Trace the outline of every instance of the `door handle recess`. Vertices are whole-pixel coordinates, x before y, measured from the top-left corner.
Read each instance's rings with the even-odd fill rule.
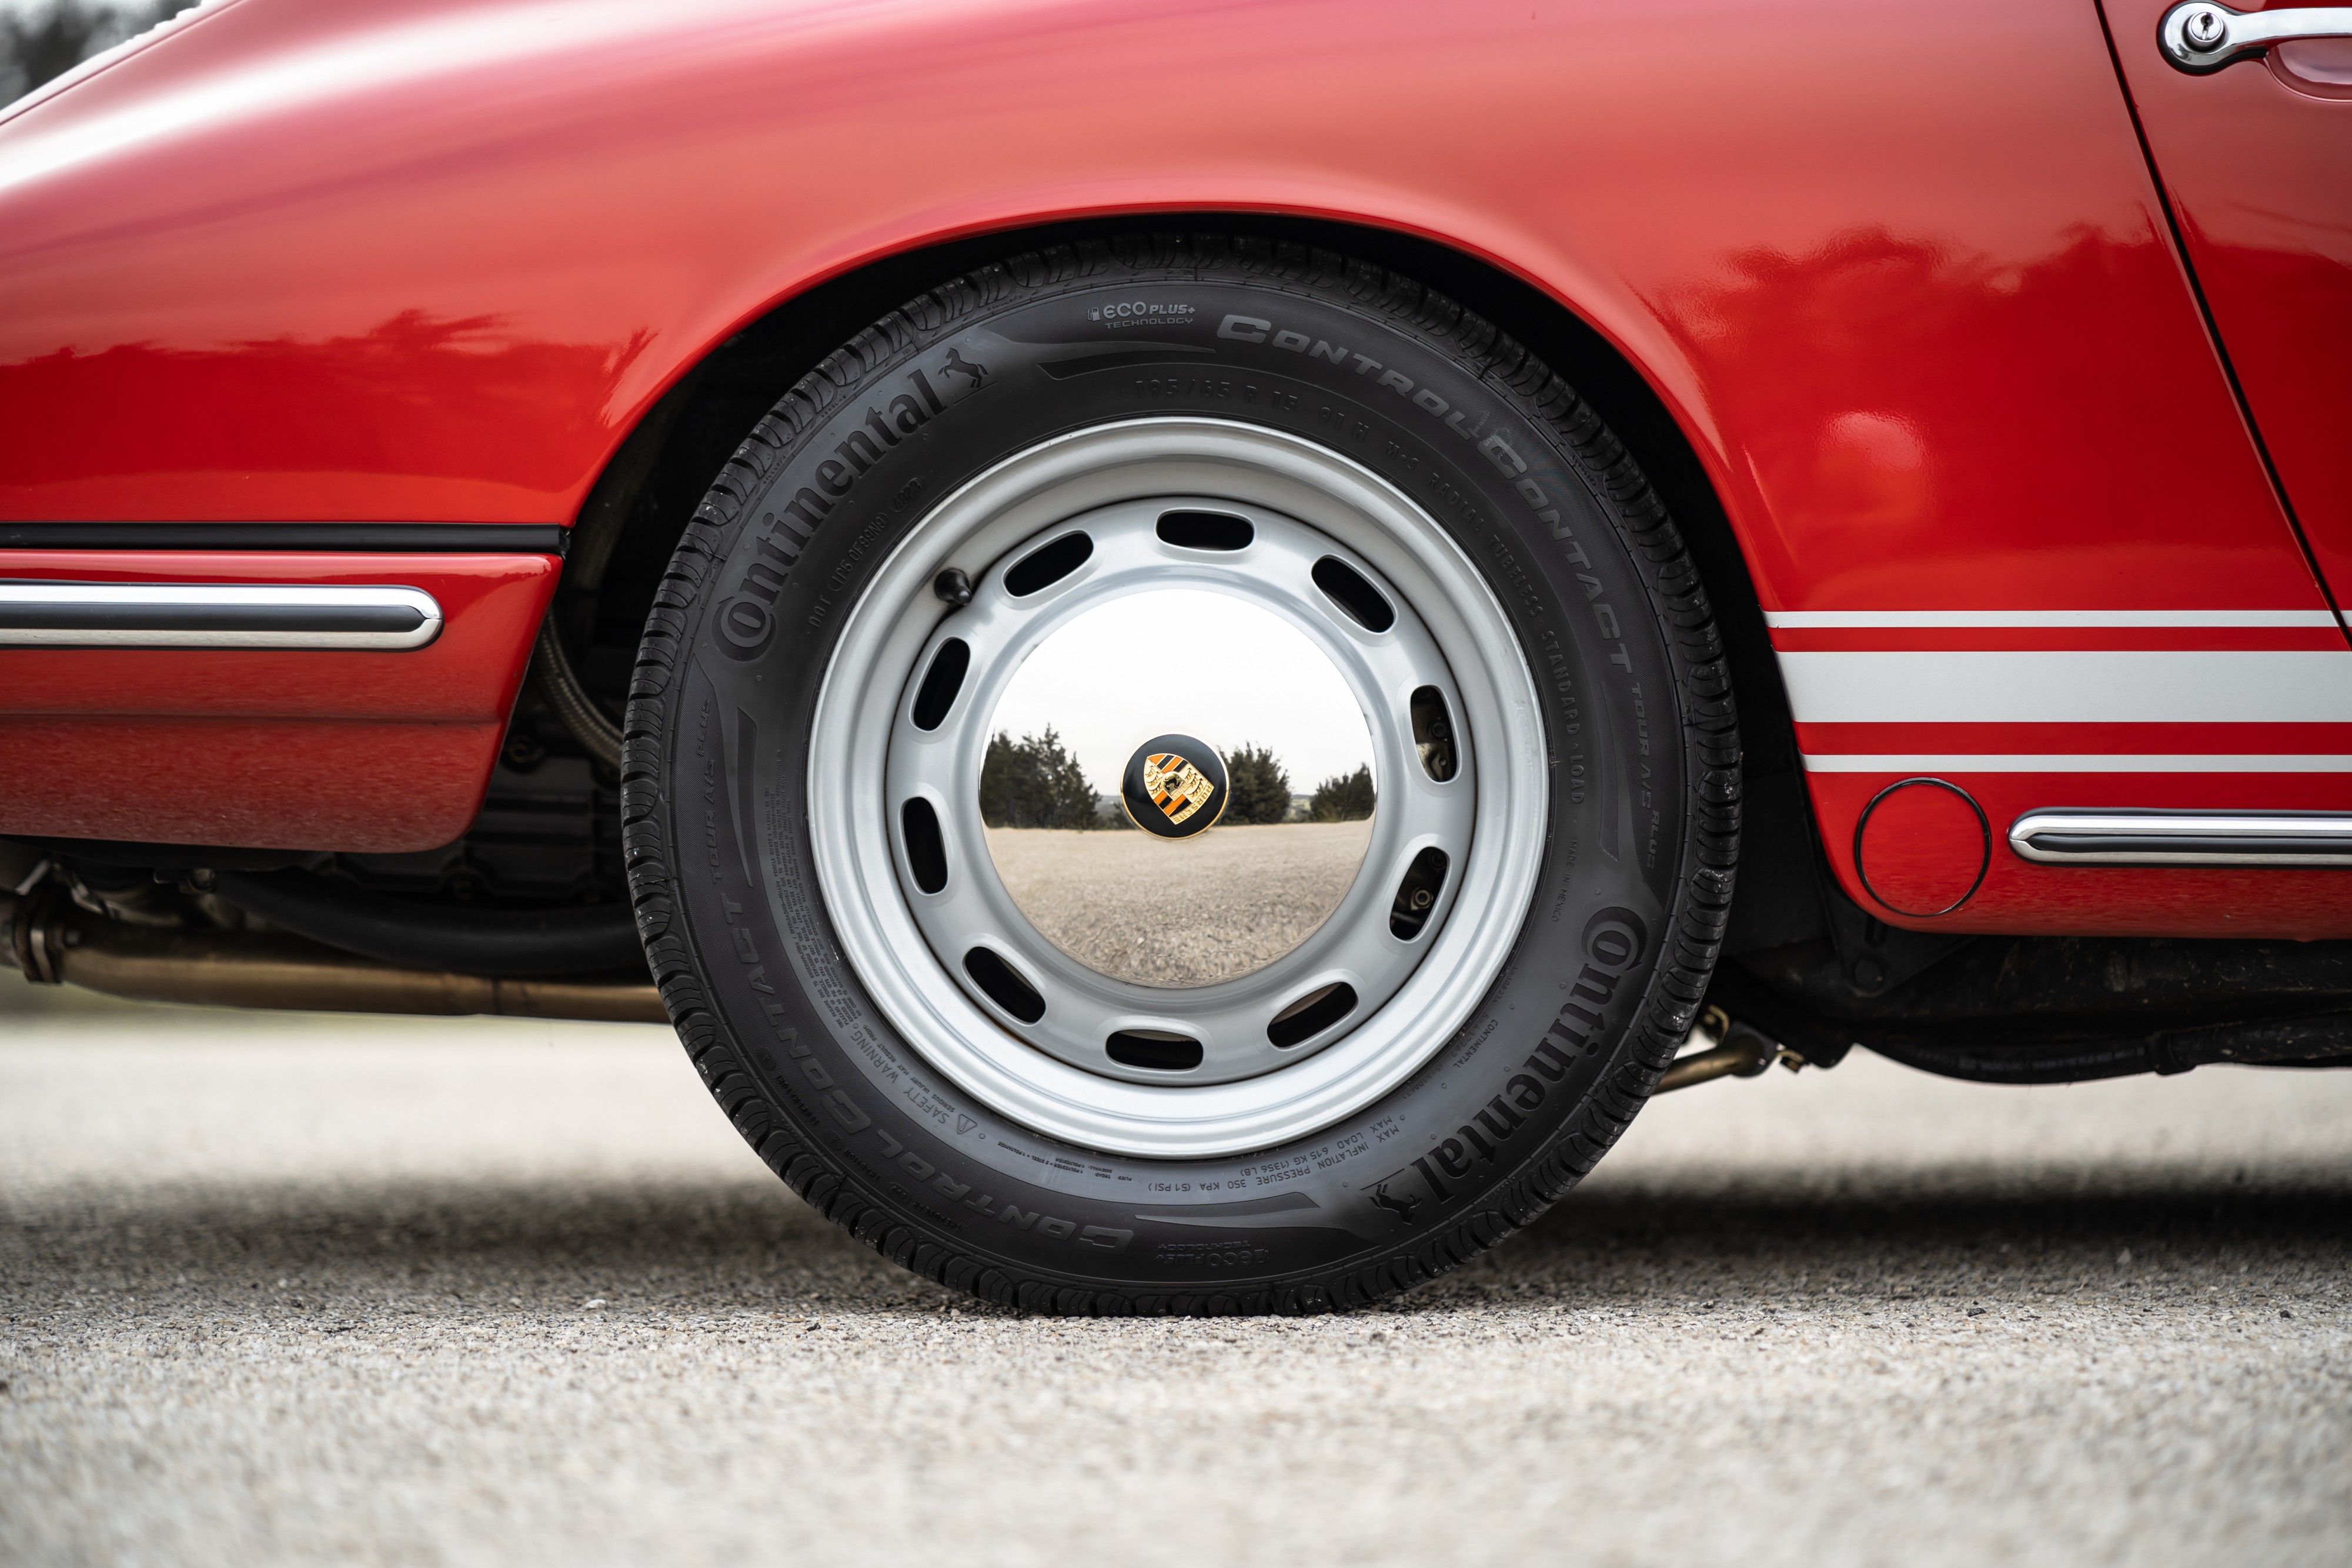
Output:
[[[2190,0],[2168,9],[2158,24],[2159,50],[2173,67],[2192,74],[2209,74],[2280,43],[2296,40],[2352,37],[2352,6],[2310,7],[2242,13],[2208,0]]]

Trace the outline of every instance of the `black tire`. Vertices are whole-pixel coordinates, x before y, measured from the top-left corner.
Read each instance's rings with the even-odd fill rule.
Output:
[[[1491,325],[1405,277],[1297,246],[1189,235],[1090,245],[1017,256],[921,296],[858,335],[793,389],[732,456],[677,546],[642,643],[626,723],[623,810],[635,908],[662,994],[693,1061],[742,1135],[802,1197],[898,1264],[993,1302],[1066,1313],[1298,1312],[1362,1305],[1445,1270],[1505,1238],[1562,1197],[1626,1127],[1686,1032],[1718,952],[1736,861],[1739,771],[1731,695],[1706,595],[1672,521],[1617,440],[1566,382]],[[1536,894],[1508,964],[1469,1020],[1412,1079],[1369,1109],[1289,1147],[1171,1164],[1058,1146],[949,1087],[896,1032],[842,960],[810,861],[803,798],[810,716],[842,610],[892,544],[965,478],[1053,434],[1142,411],[1205,413],[1292,429],[1341,446],[1419,499],[1480,566],[1536,664],[1549,744],[1551,829]],[[878,384],[954,352],[983,380],[856,478],[786,570],[770,628],[741,610],[738,580],[759,558],[753,528],[815,478]],[[1253,325],[1217,334],[1234,318],[1350,341],[1512,436],[1518,471],[1360,368],[1286,350]],[[1124,357],[1107,372],[1046,375],[1037,363],[1070,344],[1115,341],[1087,312],[1111,304],[1149,312],[1192,352]],[[758,800],[718,758],[729,705],[747,705],[777,763]],[[759,822],[756,885],[735,834],[738,821]]]

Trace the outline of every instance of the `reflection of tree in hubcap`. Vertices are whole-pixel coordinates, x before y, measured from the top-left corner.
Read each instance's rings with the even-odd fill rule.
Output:
[[[1087,828],[1117,824],[1100,820],[1095,793],[1077,758],[1066,749],[1055,729],[1049,725],[1043,733],[1027,735],[1016,742],[1002,732],[991,737],[983,761],[980,787],[980,809],[989,828]]]

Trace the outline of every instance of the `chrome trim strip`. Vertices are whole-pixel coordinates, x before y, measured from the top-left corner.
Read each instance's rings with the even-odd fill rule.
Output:
[[[444,622],[441,609],[432,596],[414,587],[262,584],[81,583],[0,581],[0,648],[229,648],[404,651],[425,647],[437,637]]]
[[[2232,813],[2175,811],[2091,811],[2045,810],[2024,814],[2012,825],[2008,838],[2014,853],[2032,862],[2053,865],[2190,865],[2352,868],[2352,813]]]

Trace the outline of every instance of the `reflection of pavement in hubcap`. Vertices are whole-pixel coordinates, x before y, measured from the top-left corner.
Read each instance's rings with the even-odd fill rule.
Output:
[[[1370,821],[1222,828],[1180,847],[1157,842],[1139,833],[1001,829],[988,831],[988,851],[1008,891],[1049,942],[1089,967],[1118,979],[1152,987],[1196,987],[1250,974],[1296,947],[1336,911],[1356,877],[1373,828]]]

